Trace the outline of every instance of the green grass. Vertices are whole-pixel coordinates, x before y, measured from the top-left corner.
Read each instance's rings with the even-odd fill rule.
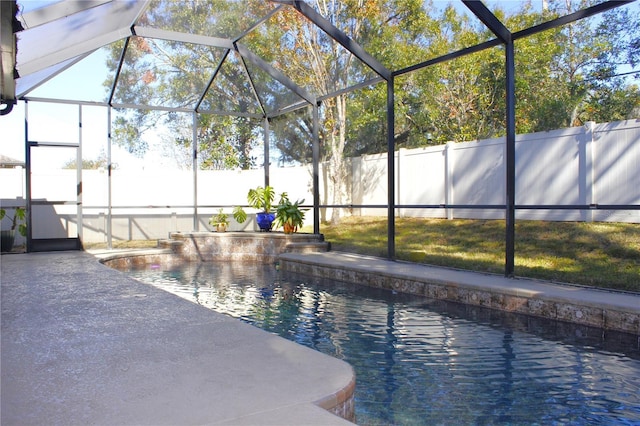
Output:
[[[158,244],[158,240],[112,240],[112,248],[115,249],[143,248],[156,248]],[[88,250],[97,249],[107,249],[107,243],[84,243],[83,245],[84,249]]]
[[[629,291],[640,292],[640,224],[525,221],[517,221],[515,235],[515,276],[525,277]],[[501,220],[458,220],[405,218],[396,220],[396,259],[490,273],[504,274],[505,262],[505,222]],[[338,225],[323,224],[321,230],[326,240],[331,242],[333,250],[387,257],[387,231],[386,218],[370,217],[352,217],[343,219]]]

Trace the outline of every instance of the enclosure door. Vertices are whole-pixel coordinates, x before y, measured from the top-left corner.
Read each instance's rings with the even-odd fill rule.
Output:
[[[41,251],[78,250],[82,248],[81,242],[82,228],[82,197],[81,168],[77,166],[82,164],[79,144],[30,142],[28,146],[27,169],[29,176],[27,193],[29,214],[29,230],[27,240],[27,250],[32,252]]]

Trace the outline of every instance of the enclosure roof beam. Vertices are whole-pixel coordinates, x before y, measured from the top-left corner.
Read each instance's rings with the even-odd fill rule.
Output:
[[[111,86],[109,95],[108,104],[111,105],[114,97],[116,88],[122,69],[130,41],[131,37],[127,37],[123,46],[114,78]],[[134,31],[132,27],[132,33]]]
[[[316,98],[305,90],[299,86],[283,73],[275,68],[258,56],[252,52],[245,46],[239,43],[235,43],[236,50],[241,56],[260,68],[280,83],[311,104],[315,104]]]
[[[242,65],[242,69],[249,83],[251,91],[263,114],[263,117],[266,116],[266,109],[260,97],[251,74],[247,66],[246,59],[241,56],[240,57]]]
[[[78,1],[72,2],[70,1],[54,3],[44,8],[37,9],[27,13],[21,14],[18,18],[25,29],[31,29],[69,16],[93,8],[97,7],[110,2],[112,0],[95,0],[93,1]]]
[[[234,39],[233,38],[233,42],[235,42],[239,41],[254,30],[259,26],[270,19],[270,18],[281,10],[283,6],[278,6],[272,10],[255,23],[241,34]]]
[[[369,87],[374,86],[386,80],[378,76],[367,80],[336,91],[332,93],[326,95],[320,96],[317,99],[319,103],[325,100],[329,99],[358,90]]]
[[[239,112],[216,110],[202,109],[198,109],[197,113],[201,114],[205,114],[221,116],[238,117],[242,117],[256,119],[264,119],[264,114],[249,113],[243,112]]]
[[[463,0],[463,2],[489,29],[504,43],[512,41],[512,34],[496,16],[485,6],[483,2],[475,0]]]
[[[225,49],[233,49],[233,42],[228,39],[207,36],[201,35],[184,33],[173,31],[141,26],[135,26],[134,29],[135,35],[149,38],[195,44]]]
[[[277,110],[271,113],[267,114],[267,118],[270,119],[278,117],[285,114],[309,107],[309,103],[305,101],[301,101],[288,106]]]
[[[364,63],[380,76],[387,81],[391,80],[392,75],[391,71],[384,66],[376,59],[368,53],[357,43],[336,27],[329,21],[302,0],[274,0],[280,3],[291,5],[310,21],[324,31],[328,35]]]
[[[219,62],[215,70],[209,80],[207,85],[201,94],[195,106],[194,111],[198,112],[200,107],[213,83],[221,68],[223,64],[230,52],[230,49],[227,49],[224,54],[222,58]]]
[[[622,0],[618,1],[609,1],[598,4],[546,22],[513,33],[513,39],[515,40],[527,37],[534,34],[548,30],[599,14],[608,10],[634,2],[636,0]]]
[[[412,72],[422,68],[449,61],[460,57],[478,52],[502,44],[501,40],[497,38],[450,53],[410,66],[393,72],[393,75],[396,76]]]

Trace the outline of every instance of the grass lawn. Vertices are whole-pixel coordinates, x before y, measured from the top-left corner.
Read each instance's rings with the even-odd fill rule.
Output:
[[[520,219],[516,222],[515,241],[515,276],[526,277],[614,289],[640,292],[640,224],[526,221]],[[404,218],[396,220],[396,259],[414,262],[484,272],[504,274],[505,256],[505,222],[501,220],[456,220]],[[338,225],[322,224],[321,231],[335,250],[387,257],[387,233],[386,218],[372,217],[345,217]]]
[[[157,248],[158,244],[158,240],[112,240],[112,249],[147,248]],[[107,243],[84,243],[83,245],[84,249],[88,250],[97,249],[107,249]]]

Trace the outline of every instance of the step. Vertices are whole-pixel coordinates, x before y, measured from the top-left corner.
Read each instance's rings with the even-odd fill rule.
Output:
[[[183,241],[176,240],[170,239],[162,239],[158,241],[157,247],[160,248],[166,249],[170,249],[174,252],[175,252],[184,244]]]
[[[320,242],[300,242],[290,243],[285,246],[285,252],[292,253],[311,253],[326,252],[330,251],[330,243],[325,241]]]

